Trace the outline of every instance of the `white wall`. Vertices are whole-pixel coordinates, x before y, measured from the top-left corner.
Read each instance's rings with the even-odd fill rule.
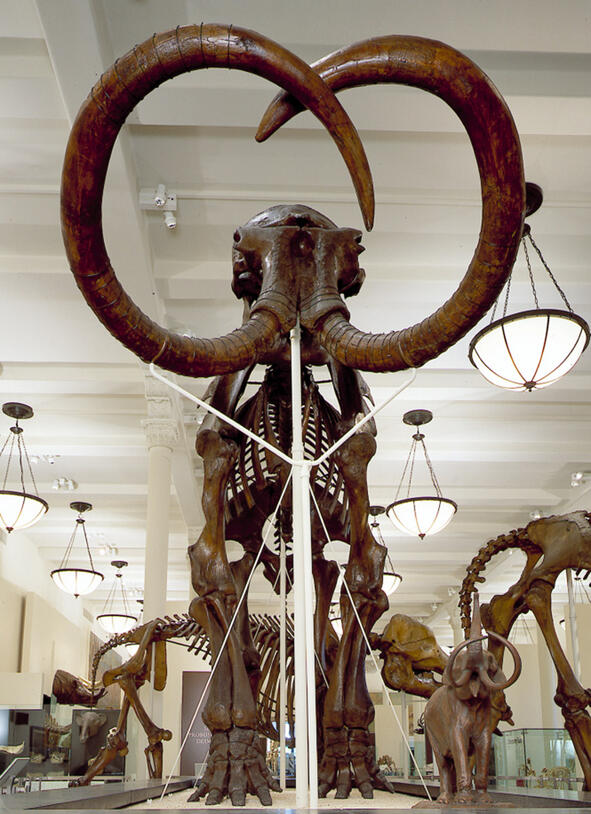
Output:
[[[173,735],[172,740],[164,744],[164,775],[167,776],[171,772],[181,744],[181,711],[182,677],[183,671],[206,671],[210,669],[208,662],[192,653],[188,653],[186,649],[175,645],[168,645],[167,650],[168,678],[163,700],[163,716],[164,726],[172,731]],[[175,603],[167,602],[167,614],[184,613],[187,609],[187,605],[183,602]],[[180,773],[180,760],[174,771],[176,775]],[[198,699],[194,699],[197,704]]]
[[[537,643],[517,644],[522,661],[522,672],[517,682],[505,691],[506,698],[513,711],[514,728],[539,728],[543,726],[541,709],[543,704],[553,703],[552,697],[542,697],[538,658]],[[508,676],[512,667],[512,661],[510,654],[506,654],[503,665],[504,672]],[[502,722],[499,727],[504,732],[513,728]]]
[[[49,566],[40,555],[37,548],[27,537],[25,531],[11,533],[0,547],[0,607],[2,622],[0,626],[0,651],[2,655],[2,670],[8,672],[44,673],[43,691],[50,695],[54,669],[61,668],[79,675],[86,675],[90,624],[83,614],[84,606],[83,601],[67,595],[58,589],[51,579]]]
[[[0,578],[0,617],[2,621],[0,625],[0,652],[2,656],[2,664],[1,669],[6,672],[15,672],[20,669],[21,653],[21,642],[24,612],[24,596],[22,591],[7,581]]]

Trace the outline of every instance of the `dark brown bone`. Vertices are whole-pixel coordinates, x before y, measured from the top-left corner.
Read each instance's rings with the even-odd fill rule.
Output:
[[[62,229],[69,261],[79,287],[93,310],[113,335],[146,362],[156,360],[161,367],[186,375],[207,376],[235,371],[254,363],[265,348],[270,345],[280,326],[268,310],[259,311],[243,326],[222,338],[200,339],[175,334],[156,324],[133,303],[117,280],[105,248],[101,223],[101,204],[106,173],[113,144],[125,119],[143,97],[167,79],[185,72],[210,67],[234,68],[263,76],[295,96],[319,118],[334,139],[351,173],[367,228],[371,228],[373,220],[373,189],[367,159],[356,131],[347,115],[332,93],[308,65],[276,43],[254,32],[217,24],[187,26],[152,37],[115,62],[102,76],[83,105],[73,126],[66,152],[62,178]]]
[[[450,105],[464,124],[474,149],[481,180],[483,210],[480,239],[466,275],[451,298],[422,322],[403,330],[374,335],[358,331],[340,314],[334,313],[317,325],[321,344],[342,363],[359,370],[390,371],[421,366],[451,346],[478,322],[495,301],[513,266],[521,237],[525,195],[520,143],[512,117],[503,99],[487,77],[471,60],[445,44],[424,38],[405,36],[387,36],[357,43],[319,60],[312,66],[333,90],[380,83],[395,83],[415,86],[437,95]],[[262,141],[301,109],[296,100],[283,93],[273,101],[261,121],[257,138]]]
[[[576,511],[568,514],[542,518],[532,522],[525,528],[514,530],[489,542],[481,548],[468,567],[460,593],[460,605],[463,625],[466,632],[470,625],[470,599],[477,582],[485,582],[481,573],[494,555],[510,548],[520,548],[526,555],[527,559],[519,580],[502,595],[493,596],[491,602],[482,606],[483,623],[490,636],[497,633],[497,641],[490,642],[489,648],[501,665],[503,652],[512,627],[519,616],[531,610],[535,616],[557,671],[558,682],[554,700],[560,707],[579,760],[585,780],[583,790],[591,791],[591,716],[587,709],[591,702],[591,691],[581,686],[562,648],[554,626],[552,611],[552,592],[559,574],[566,569],[591,569],[591,515],[582,511]]]

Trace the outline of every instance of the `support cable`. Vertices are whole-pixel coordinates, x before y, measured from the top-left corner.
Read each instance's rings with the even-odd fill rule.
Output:
[[[190,734],[200,708],[211,683],[214,674],[224,650],[242,604],[248,592],[248,590],[261,556],[271,529],[274,527],[270,524],[263,539],[243,590],[232,617],[207,681],[198,702],[184,738],[179,749],[171,770],[168,776],[160,797],[161,801],[166,793],[173,773],[179,761],[183,749]],[[291,471],[287,478],[281,494],[273,514],[273,521],[281,504],[291,479]]]
[[[432,798],[414,755],[411,749],[408,739],[397,714],[390,696],[390,691],[384,681],[375,656],[371,647],[368,636],[361,621],[347,581],[344,577],[341,584],[344,586],[360,629],[365,640],[366,646],[380,680],[395,720],[399,728],[407,748],[429,800],[432,802]],[[313,490],[310,488],[312,499],[326,537],[331,554],[336,557],[336,553],[333,548],[333,542],[330,536],[314,494]]]

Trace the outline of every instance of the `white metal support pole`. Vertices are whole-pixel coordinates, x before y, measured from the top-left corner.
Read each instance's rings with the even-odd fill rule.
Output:
[[[301,376],[300,353],[300,334],[299,321],[291,333],[292,452],[293,466],[292,489],[293,541],[294,601],[294,615],[295,699],[296,779],[296,808],[309,808],[307,706],[307,683],[304,677],[306,673],[306,640],[304,578],[304,561],[302,541],[303,504],[300,473],[303,466],[303,446],[301,436]]]
[[[568,597],[569,615],[569,623],[570,637],[573,660],[573,671],[577,680],[580,681],[580,658],[577,626],[575,601],[572,576],[572,569],[567,568],[566,573]]]
[[[308,714],[308,741],[309,807],[315,810],[318,806],[317,746],[316,711],[316,667],[314,637],[314,622],[313,615],[315,602],[312,563],[311,529],[309,465],[305,463],[300,474],[302,494],[302,511],[303,523],[301,544],[303,549],[304,575],[305,625],[306,633],[306,670]]]
[[[407,699],[405,691],[401,691],[401,719],[404,734],[408,732],[408,718]],[[408,780],[409,778],[409,773],[410,763],[408,753],[402,748],[404,772],[403,779]]]
[[[287,684],[286,679],[286,545],[283,535],[281,535],[280,544],[280,601],[281,605],[280,614],[280,698],[279,721],[279,731],[280,747],[279,751],[280,765],[279,781],[282,789],[286,789],[286,764],[287,756],[285,731],[286,725]]]
[[[295,636],[294,649],[296,674],[295,679],[296,771],[296,807],[317,808],[317,775],[315,666],[313,628],[313,581],[311,565],[311,539],[309,483],[309,469],[304,460],[302,428],[300,329],[299,319],[291,334],[292,441],[293,476],[292,483]]]

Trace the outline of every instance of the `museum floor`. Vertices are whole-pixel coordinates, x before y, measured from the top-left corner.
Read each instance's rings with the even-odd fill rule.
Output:
[[[372,800],[363,799],[357,790],[353,790],[348,801],[337,800],[332,796],[318,800],[318,809],[344,810],[344,808],[356,810],[395,809],[411,809],[420,799],[415,796],[397,793],[390,794],[386,792],[376,791]],[[211,811],[221,811],[218,807],[205,806],[204,800],[197,803],[186,803],[192,789],[183,789],[164,798],[129,806],[128,809],[176,810],[183,809],[207,809]],[[274,803],[283,810],[294,810],[296,806],[296,795],[295,790],[287,790],[278,795],[274,795]],[[251,809],[261,809],[260,803],[256,797],[249,797],[244,808]]]

